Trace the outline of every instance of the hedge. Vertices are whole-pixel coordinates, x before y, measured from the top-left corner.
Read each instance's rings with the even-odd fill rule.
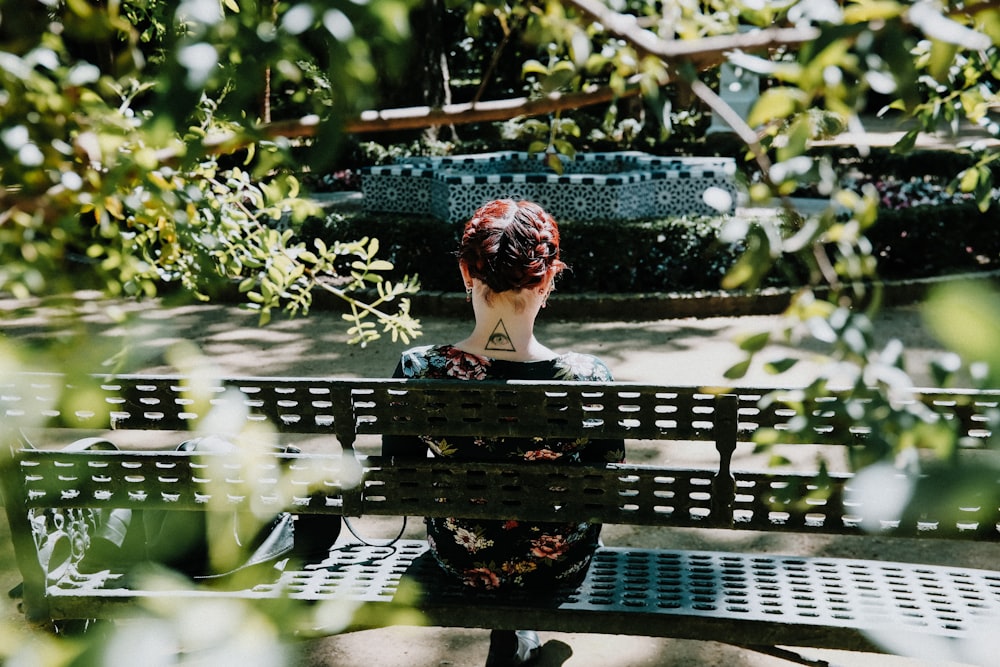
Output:
[[[679,218],[637,222],[607,221],[562,221],[563,258],[570,270],[559,280],[558,289],[565,293],[627,293],[719,291],[721,279],[742,251],[741,246],[721,242],[718,237],[724,218]],[[876,223],[868,233],[883,279],[919,278],[958,272],[1000,269],[1000,229],[993,209],[983,213],[972,203],[882,210]],[[457,292],[463,290],[455,258],[461,225],[446,223],[428,216],[372,214],[351,211],[307,220],[298,232],[305,238],[318,237],[327,240],[379,237],[384,257],[396,265],[389,278],[418,274],[424,290]],[[793,258],[783,258],[763,286],[787,286],[804,278],[805,273]]]
[[[1000,225],[995,206],[984,213],[973,203],[881,210],[876,224],[866,234],[873,245],[881,277],[888,279],[899,279],[936,276],[941,274],[993,270],[1000,268]]]
[[[570,269],[559,279],[558,290],[568,293],[600,292],[683,291],[718,289],[722,277],[739,255],[741,248],[718,242],[718,230],[724,221],[715,218],[680,219],[639,222],[606,221],[562,222],[562,257]],[[455,257],[461,226],[422,216],[332,214],[324,219],[313,219],[306,222],[300,232],[305,238],[318,237],[325,241],[372,236],[379,239],[383,254],[396,268],[389,277],[418,274],[423,289],[434,291],[459,291],[463,289]]]

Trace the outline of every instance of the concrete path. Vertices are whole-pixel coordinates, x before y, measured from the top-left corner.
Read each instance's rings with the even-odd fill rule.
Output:
[[[122,304],[110,311],[104,303],[83,299],[79,305],[77,321],[69,328],[57,308],[37,308],[12,317],[4,317],[4,335],[24,341],[42,341],[57,336],[76,336],[94,365],[118,372],[178,372],[169,360],[182,348],[194,348],[222,373],[231,375],[386,376],[392,372],[401,351],[410,345],[454,342],[467,336],[470,320],[457,317],[422,317],[423,335],[408,344],[386,338],[364,348],[346,345],[345,323],[337,312],[317,311],[305,318],[287,319],[277,315],[268,326],[258,328],[256,315],[234,306],[195,304],[167,307],[156,302]],[[801,386],[831,368],[829,359],[813,343],[802,339],[801,327],[786,341],[786,323],[778,315],[765,315],[594,322],[583,319],[548,319],[544,310],[536,328],[539,339],[554,349],[593,353],[605,359],[619,380],[694,385],[734,384],[724,376],[727,369],[746,358],[736,345],[743,336],[769,331],[778,345],[759,356],[744,379],[735,382],[743,386]],[[879,347],[896,337],[905,344],[911,372],[918,384],[930,383],[925,362],[940,351],[938,344],[924,328],[918,306],[902,306],[883,310],[872,326]],[[801,363],[780,377],[765,372],[764,361],[789,356],[800,358]],[[21,304],[0,298],[0,310],[12,310]],[[114,357],[114,367],[101,362]]]

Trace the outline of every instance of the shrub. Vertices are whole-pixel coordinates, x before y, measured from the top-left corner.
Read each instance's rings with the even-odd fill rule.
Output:
[[[570,269],[559,282],[558,289],[565,293],[597,292],[612,293],[718,290],[722,277],[739,255],[741,248],[717,240],[723,218],[677,218],[640,222],[606,221],[565,221],[560,224],[563,234],[563,257]],[[418,273],[424,291],[462,291],[455,256],[462,225],[446,223],[429,216],[345,213],[307,220],[299,232],[305,238],[319,237],[328,243],[337,238],[379,237],[382,255],[396,266],[387,277],[394,280]]]
[[[890,279],[925,277],[957,272],[973,272],[1000,268],[1000,227],[996,222],[996,206],[982,213],[973,202],[966,203],[881,210],[876,224],[867,232],[879,262],[880,276]]]
[[[721,242],[718,237],[724,218],[699,217],[634,222],[612,221],[563,221],[563,258],[570,267],[557,286],[562,293],[630,293],[719,291],[721,279],[742,251],[741,246]],[[1000,268],[1000,226],[995,224],[993,208],[983,214],[972,202],[898,209],[883,208],[875,225],[868,232],[882,279],[899,279],[926,277],[953,272],[973,272]],[[378,237],[384,256],[396,266],[386,277],[394,281],[409,275],[419,275],[423,291],[459,292],[463,289],[454,258],[462,225],[443,222],[429,216],[344,212],[308,220],[298,232],[305,238],[319,237],[328,243],[340,238]],[[799,285],[806,275],[805,268],[784,257],[763,286],[778,287]]]

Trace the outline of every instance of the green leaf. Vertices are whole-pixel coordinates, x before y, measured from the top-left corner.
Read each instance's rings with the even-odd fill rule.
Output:
[[[551,152],[546,155],[545,161],[548,167],[558,174],[563,174],[563,164],[557,152]]]
[[[744,377],[748,371],[753,360],[749,358],[732,366],[724,372],[724,378],[732,380],[739,379]]]
[[[977,206],[980,211],[985,213],[993,205],[993,181],[992,174],[989,169],[985,167],[980,168],[986,171],[986,176],[981,175],[974,193],[977,202]]]
[[[759,333],[748,335],[742,338],[739,343],[739,349],[749,352],[758,352],[767,346],[770,340],[770,332],[762,332]]]
[[[786,144],[778,148],[777,155],[778,162],[783,162],[804,154],[807,149],[808,143],[812,137],[812,124],[808,114],[800,114],[792,123],[786,133]]]
[[[959,181],[959,187],[961,191],[966,193],[973,192],[979,183],[980,175],[979,171],[973,167],[965,170],[960,174]]]
[[[920,129],[912,129],[904,134],[891,149],[891,153],[902,154],[908,153],[913,150],[920,132]]]
[[[939,83],[946,84],[949,79],[949,72],[958,50],[958,46],[954,44],[945,42],[938,40],[932,40],[928,63],[928,70],[931,76]]]
[[[549,71],[547,67],[538,60],[531,59],[525,62],[522,67],[522,76],[526,76],[530,74],[537,74],[541,76],[548,75]]]
[[[576,72],[573,69],[559,68],[543,78],[541,82],[541,88],[543,93],[551,93],[558,92],[568,87],[576,76]]]
[[[906,9],[902,3],[891,0],[870,0],[866,1],[848,4],[843,11],[844,24],[863,23],[894,18],[900,15]]]
[[[777,467],[790,465],[791,463],[790,459],[785,456],[777,454],[773,454],[770,458],[768,463],[769,467]],[[790,500],[795,499],[790,496],[785,495],[785,500]]]
[[[529,144],[528,151],[530,153],[538,153],[545,152],[548,148],[548,143],[544,141],[534,141]]]
[[[763,91],[751,111],[746,122],[752,127],[758,127],[771,121],[785,119],[802,110],[806,94],[800,90],[788,87],[779,86]]]
[[[771,255],[769,241],[765,233],[758,227],[752,227],[748,232],[746,238],[747,247],[723,278],[721,282],[723,289],[753,288],[771,267],[774,261]]]
[[[783,358],[781,359],[767,362],[764,366],[766,372],[770,374],[777,375],[785,372],[789,370],[797,364],[799,360],[794,358]]]
[[[1000,337],[1000,293],[988,284],[980,281],[954,281],[938,287],[931,292],[923,311],[924,317],[934,335],[949,348],[956,351],[969,361],[987,361],[995,373],[1000,371],[1000,346],[996,345]]]
[[[560,154],[567,156],[571,158],[575,156],[576,152],[575,148],[569,141],[557,139],[553,141],[553,145]]]

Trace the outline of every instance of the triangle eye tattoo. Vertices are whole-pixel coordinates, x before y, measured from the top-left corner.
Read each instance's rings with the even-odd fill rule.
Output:
[[[502,320],[500,320],[492,332],[485,347],[486,350],[516,352],[516,350],[510,338],[506,328]]]

